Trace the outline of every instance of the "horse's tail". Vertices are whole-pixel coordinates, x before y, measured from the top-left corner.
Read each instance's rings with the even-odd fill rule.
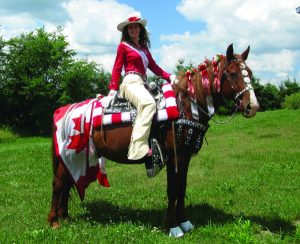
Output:
[[[52,143],[51,147],[52,159],[53,175],[55,175],[57,172],[59,164],[59,160],[57,156],[56,157],[55,146],[55,135],[56,131],[55,130],[55,126],[53,122],[52,129]]]

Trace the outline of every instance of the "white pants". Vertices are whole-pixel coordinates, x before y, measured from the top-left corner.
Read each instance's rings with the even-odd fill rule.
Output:
[[[128,159],[132,160],[136,160],[140,159],[146,155],[149,149],[148,140],[150,132],[153,117],[156,111],[156,106],[155,102],[153,98],[144,86],[143,80],[139,75],[133,74],[129,74],[125,76],[120,87],[120,95],[125,98],[137,108],[137,115],[133,129],[132,133],[130,147],[129,145]]]

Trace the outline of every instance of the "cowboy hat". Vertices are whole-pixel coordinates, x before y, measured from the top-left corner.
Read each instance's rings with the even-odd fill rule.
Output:
[[[147,23],[147,21],[146,19],[142,19],[141,17],[141,13],[139,12],[132,12],[134,13],[130,13],[126,19],[126,20],[122,22],[117,25],[117,29],[122,32],[124,27],[130,24],[137,23],[141,24],[145,27]]]

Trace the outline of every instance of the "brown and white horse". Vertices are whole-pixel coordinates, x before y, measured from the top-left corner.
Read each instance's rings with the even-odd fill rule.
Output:
[[[211,61],[207,60],[197,68],[189,70],[178,76],[179,83],[174,85],[173,89],[176,95],[177,104],[181,114],[181,117],[173,122],[166,122],[163,127],[160,127],[162,137],[161,141],[164,151],[167,156],[167,188],[168,204],[165,221],[166,226],[170,231],[170,236],[179,237],[194,228],[185,213],[185,198],[188,168],[191,157],[198,152],[201,147],[204,135],[208,127],[208,123],[211,118],[212,109],[216,110],[223,102],[225,98],[236,100],[245,117],[254,117],[259,107],[251,84],[252,72],[245,63],[250,49],[250,46],[240,55],[234,54],[232,44],[227,47],[226,56],[220,55],[215,59]],[[131,123],[123,124],[99,128],[95,128],[92,132],[92,137],[99,156],[103,156],[113,161],[121,163],[133,163],[127,160],[127,154],[131,136],[132,128]],[[53,149],[53,172],[54,170],[52,202],[48,220],[52,227],[59,227],[58,218],[68,217],[68,202],[70,189],[74,183],[63,163]]]

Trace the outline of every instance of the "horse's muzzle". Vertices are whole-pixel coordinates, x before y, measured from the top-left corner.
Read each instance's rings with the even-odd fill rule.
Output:
[[[250,104],[250,103],[245,107],[243,107],[243,116],[247,118],[250,118],[255,116],[257,111],[258,111],[259,107],[259,106],[258,102],[257,104]]]

